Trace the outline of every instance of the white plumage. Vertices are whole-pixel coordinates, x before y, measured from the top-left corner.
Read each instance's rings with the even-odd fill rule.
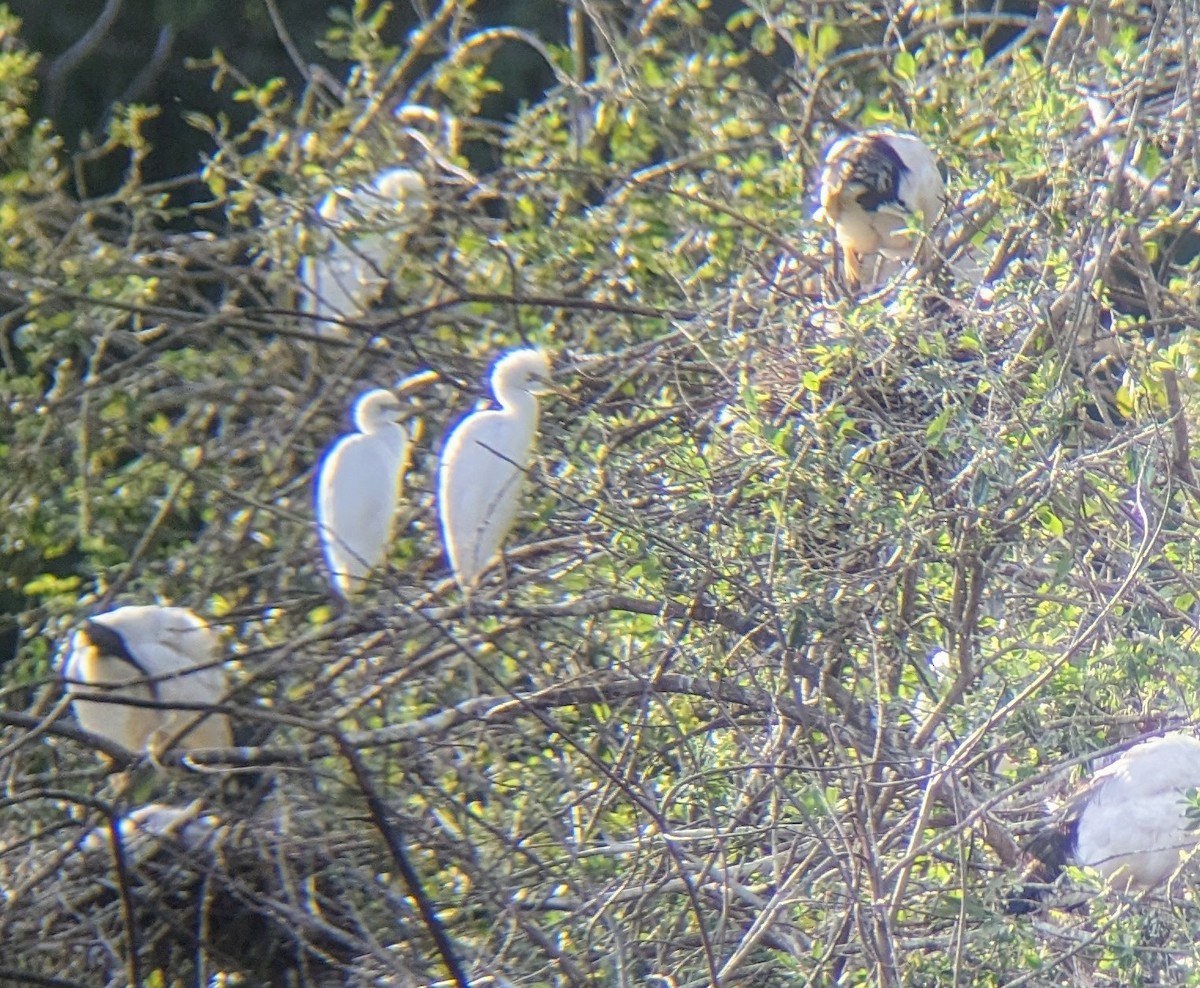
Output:
[[[1007,904],[1009,913],[1030,912],[1066,862],[1093,868],[1114,888],[1125,890],[1152,888],[1168,880],[1200,842],[1200,832],[1188,828],[1186,791],[1200,787],[1200,741],[1188,734],[1174,733],[1140,742],[1098,772],[1071,799],[1056,819],[1037,832],[1025,848],[1030,860],[1025,877],[1032,882]]]
[[[117,830],[129,860],[136,862],[146,857],[161,843],[170,843],[190,852],[201,850],[214,839],[222,822],[215,814],[203,812],[200,799],[184,806],[155,803],[140,806],[119,819]],[[110,848],[113,830],[108,826],[101,826],[90,830],[79,845],[84,854]]]
[[[912,218],[919,217],[927,227],[937,219],[944,205],[945,189],[934,152],[917,137],[885,130],[875,130],[841,139],[829,148],[819,185],[820,210],[817,217],[831,224],[845,257],[846,272],[851,285],[857,287],[862,281],[865,260],[877,254],[890,260],[905,262],[913,258],[921,232],[912,228]]]
[[[1179,866],[1183,856],[1200,842],[1200,833],[1188,830],[1185,796],[1186,790],[1200,787],[1200,741],[1191,735],[1174,733],[1139,743],[1122,754],[1116,761],[1097,772],[1086,787],[1071,802],[1079,817],[1076,825],[1075,856],[1079,864],[1097,869],[1106,880],[1119,888],[1152,887],[1164,882]]]
[[[380,173],[371,183],[350,189],[338,188],[326,195],[317,208],[317,214],[330,231],[332,242],[324,254],[301,260],[301,311],[315,318],[316,333],[344,338],[346,328],[334,321],[358,318],[387,285],[387,269],[409,228],[427,207],[427,188],[422,175],[408,168],[395,168]]]
[[[316,514],[318,529],[333,588],[345,598],[360,589],[367,575],[384,560],[391,538],[393,522],[408,462],[410,435],[399,421],[408,413],[395,393],[385,389],[373,389],[361,395],[354,404],[353,420],[358,432],[342,436],[327,452],[316,475]]]
[[[79,722],[86,729],[135,752],[167,743],[190,724],[194,724],[176,744],[182,749],[232,746],[232,735],[228,719],[224,714],[172,709],[175,704],[209,705],[221,702],[227,693],[226,677],[217,660],[218,640],[214,631],[187,608],[151,605],[123,607],[91,618],[73,636],[63,666],[63,676]],[[90,696],[121,697],[151,702],[162,706],[133,706],[83,699]]]
[[[537,395],[545,391],[551,374],[547,355],[539,349],[522,349],[508,353],[495,364],[490,380],[498,409],[476,410],[460,423],[446,441],[439,464],[438,503],[444,545],[455,577],[465,594],[470,592],[496,557],[517,515],[521,487],[537,433],[539,409]]]

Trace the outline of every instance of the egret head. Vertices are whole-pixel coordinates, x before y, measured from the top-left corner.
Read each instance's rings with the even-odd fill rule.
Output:
[[[356,428],[363,433],[372,433],[387,425],[399,422],[406,414],[406,408],[392,391],[385,389],[373,389],[362,394],[355,402],[352,417]]]
[[[492,386],[497,396],[515,392],[524,392],[536,395],[550,390],[551,380],[550,362],[547,354],[542,349],[529,348],[512,351],[506,354],[495,364],[491,376]]]
[[[394,392],[400,396],[409,395],[420,391],[441,379],[436,371],[426,369],[400,379],[394,385]]]

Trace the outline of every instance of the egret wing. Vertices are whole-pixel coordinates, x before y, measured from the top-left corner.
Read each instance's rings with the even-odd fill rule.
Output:
[[[348,593],[384,558],[391,535],[394,514],[398,503],[408,443],[403,431],[398,429],[399,435],[404,437],[400,443],[390,443],[384,436],[357,434],[343,438],[331,450],[322,465],[318,479],[317,514],[319,533],[331,574],[342,593]]]
[[[521,485],[530,456],[534,428],[514,421],[502,412],[487,411],[476,413],[464,421],[447,442],[440,466],[439,503],[444,543],[453,570],[462,587],[472,587],[498,554],[501,544],[513,525],[519,506]]]

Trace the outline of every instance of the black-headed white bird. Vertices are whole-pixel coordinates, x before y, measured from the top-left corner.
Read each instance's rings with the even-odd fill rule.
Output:
[[[926,230],[938,219],[945,201],[945,187],[934,152],[916,136],[881,129],[843,138],[829,147],[819,184],[820,208],[817,217],[833,225],[836,239],[844,254],[847,278],[853,288],[861,286],[867,260],[874,257],[903,262],[912,259],[922,236],[921,227],[913,224],[918,217]]]
[[[460,422],[445,442],[440,458],[437,500],[444,545],[453,573],[464,593],[470,593],[496,557],[515,520],[526,469],[531,457],[539,419],[538,395],[550,389],[550,366],[547,354],[540,349],[519,349],[506,354],[496,362],[489,379],[499,408],[477,410]]]
[[[1008,912],[1018,914],[1033,911],[1045,890],[1067,863],[1094,868],[1114,888],[1125,891],[1152,888],[1166,881],[1200,843],[1200,831],[1191,828],[1186,792],[1200,787],[1200,740],[1189,734],[1172,733],[1136,744],[1098,772],[1069,800],[1059,817],[1033,836],[1025,849],[1031,862],[1024,875],[1029,884],[1008,903]]]
[[[205,714],[195,706],[209,706],[224,701],[227,691],[226,676],[218,661],[218,635],[192,611],[181,607],[152,605],[121,607],[89,619],[73,636],[61,671],[80,726],[133,752],[164,746],[186,730],[175,746],[181,750],[232,746],[232,735],[228,717],[220,713]],[[114,702],[114,698],[129,698],[149,704],[136,706]],[[187,704],[194,709],[177,709],[177,704]]]

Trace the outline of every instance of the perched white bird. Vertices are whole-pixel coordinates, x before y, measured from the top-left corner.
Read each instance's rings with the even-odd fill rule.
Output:
[[[504,355],[494,366],[490,379],[498,409],[477,410],[465,418],[446,440],[439,463],[438,506],[444,544],[453,574],[464,593],[470,593],[499,553],[501,545],[511,528],[517,513],[522,482],[531,457],[539,416],[537,395],[548,390],[550,371],[548,356],[539,349],[520,349]]]
[[[104,737],[133,752],[167,743],[193,724],[176,744],[182,749],[232,746],[232,734],[227,716],[215,712],[206,716],[194,709],[172,709],[173,704],[210,705],[223,701],[227,691],[226,677],[217,657],[218,639],[214,631],[187,608],[151,605],[122,607],[89,619],[73,636],[63,667],[63,676],[79,722],[87,730]],[[133,706],[84,698],[94,696],[129,698],[161,706]]]
[[[184,806],[153,803],[140,806],[120,818],[117,829],[126,852],[133,861],[141,860],[161,842],[172,843],[189,852],[201,850],[212,841],[221,825],[221,819],[213,813],[203,813],[200,799]],[[85,854],[109,848],[112,834],[110,826],[100,826],[89,831],[78,846]]]
[[[403,167],[380,172],[371,183],[350,188],[337,188],[324,197],[316,212],[330,232],[332,243],[323,254],[301,260],[301,311],[315,318],[314,331],[328,336],[345,337],[346,329],[336,321],[358,318],[374,302],[387,284],[387,267],[413,224],[422,214],[428,203],[426,182],[419,173]]]
[[[921,233],[912,228],[911,219],[918,215],[927,227],[937,219],[944,205],[945,187],[934,153],[917,137],[885,130],[874,130],[840,139],[827,152],[819,186],[820,209],[817,217],[833,225],[835,236],[844,253],[847,276],[853,288],[861,285],[865,258],[878,254],[892,261],[909,261],[914,255]]]
[[[323,458],[316,476],[316,518],[332,587],[346,599],[363,586],[366,576],[384,560],[391,538],[394,517],[408,464],[411,435],[401,423],[412,411],[392,390],[376,389],[364,393],[355,401],[352,418],[358,431],[338,439]],[[397,385],[400,395],[430,381],[435,375],[424,371]]]
[[[1188,734],[1173,733],[1143,741],[1094,774],[1091,780],[1073,796],[1058,819],[1036,834],[1026,849],[1032,863],[1025,876],[1039,884],[1027,886],[1019,897],[1009,901],[1009,913],[1032,911],[1044,885],[1054,880],[1067,862],[1096,869],[1107,882],[1119,890],[1155,887],[1168,879],[1179,867],[1184,857],[1200,844],[1200,832],[1190,828],[1185,793],[1200,786],[1200,740]]]

